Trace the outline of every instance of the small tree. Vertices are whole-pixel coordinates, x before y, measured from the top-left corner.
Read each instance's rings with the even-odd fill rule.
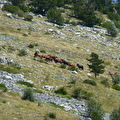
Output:
[[[99,58],[99,57],[96,53],[92,52],[90,56],[92,57],[90,59],[86,59],[92,64],[88,64],[88,65],[91,70],[90,72],[93,72],[95,76],[95,78],[100,74],[104,73],[104,68],[106,67],[101,64],[105,62],[104,61],[100,59]]]

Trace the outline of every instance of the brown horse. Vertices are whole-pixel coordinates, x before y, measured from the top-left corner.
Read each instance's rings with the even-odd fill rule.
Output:
[[[120,73],[119,75],[116,71],[115,73],[109,72],[109,75],[112,76],[120,76]]]
[[[76,65],[74,63],[68,62],[68,66],[72,66],[76,67]]]

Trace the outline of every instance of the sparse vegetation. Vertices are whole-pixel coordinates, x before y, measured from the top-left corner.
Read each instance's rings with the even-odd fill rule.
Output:
[[[95,86],[97,85],[95,81],[91,80],[85,80],[82,82]]]
[[[7,88],[4,84],[0,83],[0,91],[6,92],[7,90]]]
[[[20,81],[17,82],[18,84],[25,85],[28,87],[34,87],[34,84],[32,84],[28,82],[20,80]]]
[[[65,95],[67,95],[67,92],[65,88],[63,87],[61,88],[59,88],[59,89],[55,91],[55,93]]]

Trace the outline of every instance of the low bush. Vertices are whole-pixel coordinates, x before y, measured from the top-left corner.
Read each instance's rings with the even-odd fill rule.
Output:
[[[93,120],[103,120],[104,114],[104,110],[103,112],[102,108],[101,104],[100,104],[93,100],[89,100],[88,103],[86,111],[88,117],[89,117]]]
[[[26,85],[28,87],[34,87],[34,84],[32,84],[28,82],[20,80],[21,81],[16,82],[22,85]]]
[[[120,76],[115,75],[113,76],[112,77],[112,81],[113,85],[115,85],[120,84]]]
[[[34,102],[34,98],[33,93],[31,88],[27,88],[23,90],[25,91],[24,92],[22,98],[24,100],[28,100],[32,102]]]
[[[67,66],[65,64],[61,64],[60,67],[61,68],[66,69]]]
[[[54,119],[56,119],[56,113],[50,112],[52,113],[48,113],[48,117]]]
[[[120,29],[120,21],[114,21],[115,26],[119,29]]]
[[[73,79],[70,80],[70,84],[76,84],[76,79],[71,78]]]
[[[95,86],[97,85],[95,81],[91,80],[87,80],[87,79],[82,82]]]
[[[105,79],[101,81],[101,85],[102,84],[106,87],[110,87],[109,80],[107,79]]]
[[[39,45],[36,43],[31,44],[33,43],[31,43],[27,46],[30,48],[34,48],[34,47]]]
[[[39,50],[41,51],[39,52],[46,53],[46,50],[42,49],[43,50]]]
[[[28,49],[23,49],[19,50],[19,56],[24,56],[28,55]]]
[[[7,90],[7,88],[4,84],[0,83],[0,91],[6,92]]]
[[[116,90],[120,91],[120,86],[118,85],[113,85],[112,88]]]
[[[60,88],[59,89],[55,91],[55,93],[65,95],[67,95],[67,92],[64,87]]]
[[[76,88],[73,90],[72,97],[73,97],[77,99],[84,99],[88,100],[94,95],[91,93],[86,91],[81,89],[82,88]]]
[[[32,21],[33,17],[34,16],[30,15],[26,14],[27,15],[24,15],[25,20],[28,21]]]
[[[120,120],[120,105],[118,109],[114,109],[110,116],[110,120]]]

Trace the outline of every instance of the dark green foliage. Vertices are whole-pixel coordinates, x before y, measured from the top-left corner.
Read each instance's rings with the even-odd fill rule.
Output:
[[[24,2],[24,0],[7,0],[13,3],[12,4],[12,5],[17,6],[22,5]]]
[[[19,7],[15,6],[8,5],[4,5],[4,8],[3,6],[2,10],[7,11],[11,13],[14,13],[19,10]]]
[[[6,92],[7,90],[7,88],[4,84],[0,83],[0,91]]]
[[[114,109],[110,116],[110,120],[120,120],[120,105],[118,109]]]
[[[57,3],[57,1],[55,0],[31,0],[30,7],[31,5],[31,10],[36,13],[38,13],[44,15],[45,15],[50,8],[55,8]]]
[[[97,85],[95,81],[91,80],[85,80],[82,82],[95,86]]]
[[[76,79],[72,78],[70,82],[70,84],[76,84]]]
[[[75,88],[73,91],[72,97],[76,98],[77,99],[84,99],[88,100],[94,95],[91,93],[86,91],[81,89],[82,88]]]
[[[33,47],[38,46],[38,44],[37,43],[33,43],[32,45],[32,43],[27,46],[30,48],[35,48]]]
[[[93,100],[89,100],[91,101],[88,101],[88,106],[86,112],[88,116],[89,117],[93,120],[103,120],[104,114],[104,112],[101,107],[101,104],[100,104]]]
[[[65,64],[61,64],[60,67],[61,68],[65,69],[66,67],[66,65]]]
[[[120,86],[118,85],[113,85],[112,88],[116,90],[120,91]]]
[[[55,93],[65,95],[67,95],[67,92],[64,87],[60,88],[59,89],[55,91]]]
[[[120,21],[114,21],[115,26],[119,29],[120,29]]]
[[[34,84],[32,84],[28,82],[20,80],[21,81],[16,82],[22,85],[26,85],[28,87],[34,87]]]
[[[99,18],[98,19],[95,13],[94,12],[94,8],[95,10],[94,5],[92,2],[89,1],[79,0],[77,1],[75,1],[73,5],[74,7],[73,8],[75,16],[79,19],[83,20],[83,23],[86,25],[91,27],[92,26],[97,24],[100,25],[101,21]]]
[[[24,100],[28,100],[32,102],[34,102],[34,98],[33,93],[31,88],[27,88],[23,90],[25,91],[24,92],[22,98]]]
[[[41,51],[39,52],[46,53],[46,50],[42,49],[43,50],[39,50]]]
[[[115,85],[120,84],[120,76],[116,75],[112,76],[112,81],[113,85]]]
[[[92,52],[90,56],[92,58],[88,59],[87,60],[92,64],[88,64],[88,66],[91,70],[89,71],[92,72],[95,74],[95,78],[96,77],[100,74],[104,73],[104,66],[102,64],[105,62],[103,60],[99,59],[99,57],[96,53]]]
[[[118,33],[118,31],[114,23],[112,22],[105,22],[102,24],[102,28],[103,27],[107,29],[109,34],[113,37],[116,37]]]
[[[50,22],[55,23],[59,25],[63,25],[64,21],[64,19],[61,14],[60,10],[56,9],[53,9],[53,8],[49,10],[47,14],[47,17]]]
[[[110,87],[109,81],[106,77],[106,79],[104,79],[101,81],[101,85],[102,84],[106,87]]]
[[[47,118],[44,120],[47,120],[48,117],[52,119],[56,119],[56,113],[51,112],[49,113],[45,116]]]

